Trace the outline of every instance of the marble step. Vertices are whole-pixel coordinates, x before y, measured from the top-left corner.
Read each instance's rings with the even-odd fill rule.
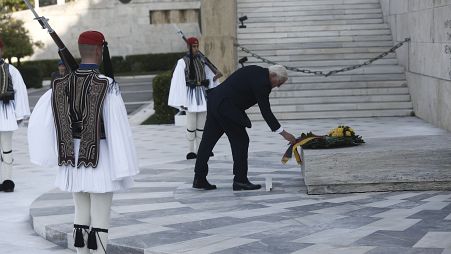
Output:
[[[341,4],[319,5],[293,5],[285,6],[287,5],[273,6],[269,7],[265,6],[248,5],[238,4],[238,12],[270,12],[293,11],[301,11],[324,10],[340,10],[363,9],[376,9],[376,8],[380,10],[381,6],[377,3],[370,4],[366,3],[360,4]]]
[[[317,90],[295,90],[291,91],[279,89],[275,89],[271,92],[270,97],[273,98],[298,97],[298,98],[307,97],[332,96],[353,96],[384,95],[405,95],[410,93],[407,87],[399,87],[397,88],[371,88],[349,89],[339,89]]]
[[[326,61],[339,60],[364,60],[371,59],[379,55],[383,52],[379,53],[372,53],[338,54],[315,54],[297,55],[267,56],[261,56],[272,61],[279,62],[285,62],[306,61],[313,61],[322,60]],[[240,58],[245,56],[249,58],[247,63],[260,63],[261,61],[255,58],[244,52],[239,52],[238,57]],[[382,59],[396,59],[395,54],[389,54]],[[379,64],[377,60],[374,64]]]
[[[238,30],[243,30],[247,29],[247,27],[251,28],[264,27],[268,28],[277,27],[284,27],[313,26],[341,25],[364,24],[383,24],[382,15],[376,15],[372,18],[357,18],[352,19],[349,16],[347,20],[345,16],[340,19],[330,19],[318,18],[307,20],[306,17],[298,16],[287,17],[283,16],[277,17],[255,17],[246,21],[245,22],[246,28],[238,28]],[[244,13],[238,15],[243,16],[246,14]]]
[[[312,83],[335,82],[352,82],[356,81],[360,82],[375,81],[405,81],[406,79],[405,73],[389,74],[385,73],[379,74],[360,74],[352,75],[348,73],[342,73],[335,75],[327,77],[321,76],[316,76],[309,74],[309,75],[297,72],[289,71],[288,76],[289,74],[289,82],[296,83]]]
[[[354,70],[347,71],[339,74],[333,77],[338,77],[342,75],[352,75],[385,74],[405,74],[405,69],[401,66],[396,64],[392,65],[376,65],[372,64],[358,68]],[[345,64],[340,66],[339,65],[331,66],[303,66],[290,63],[289,67],[293,67],[304,70],[317,71],[327,72],[335,70],[339,70],[346,67],[354,65],[349,65]],[[296,79],[298,75],[293,75],[296,71],[289,70],[289,77],[296,77],[292,80]],[[254,64],[265,67],[267,67],[270,65],[264,64]],[[320,76],[324,79],[326,77]],[[277,64],[281,64],[278,61]],[[396,61],[396,59],[392,59]]]
[[[353,36],[391,36],[391,31],[388,29],[375,29],[373,30],[359,30],[325,31],[316,31],[294,32],[273,32],[267,31],[269,32],[247,33],[242,33],[238,36],[240,40],[247,39],[257,40],[264,39],[262,40],[270,39],[281,38],[279,39],[290,38],[299,38],[322,37],[335,37],[340,36],[338,37]]]
[[[243,46],[252,51],[257,50],[284,50],[315,49],[323,49],[330,48],[334,49],[341,48],[349,48],[372,47],[390,47],[394,46],[393,41],[387,40],[363,41],[345,41],[333,42],[329,41],[311,42],[304,42],[302,43],[298,41],[292,42],[270,43],[264,44],[258,43],[254,40],[255,41],[247,41],[239,42],[239,44]]]
[[[368,110],[376,110],[399,109],[412,109],[412,102],[364,102],[360,103],[345,103],[323,104],[307,104],[285,105],[272,105],[272,112],[275,113],[307,112],[332,111],[339,111]],[[253,107],[245,111],[249,114],[260,114],[260,111],[258,107]]]
[[[369,13],[367,14],[339,14],[331,15],[333,14],[325,15],[308,15],[302,16],[293,14],[292,16],[286,15],[280,16],[286,18],[293,17],[293,21],[288,21],[290,22],[283,23],[283,25],[289,25],[294,21],[298,22],[303,21],[313,21],[336,20],[353,20],[378,19],[382,19],[383,17],[382,13]],[[244,15],[248,16],[248,21],[244,22],[246,23],[254,19],[264,18],[279,17],[279,16],[260,16],[248,15],[245,13],[241,13],[243,14],[239,14],[240,16]],[[296,24],[299,25],[299,23]]]
[[[333,82],[311,83],[288,83],[283,85],[280,89],[287,90],[317,90],[338,89],[347,89],[370,88],[386,88],[403,87],[407,87],[407,81],[371,81],[369,82]]]
[[[338,66],[342,67],[347,66],[362,64],[366,61],[372,57],[365,58],[361,59],[315,59],[309,60],[311,59],[305,59],[305,61],[295,60],[294,59],[290,60],[278,60],[270,57],[266,57],[267,59],[283,65],[302,68],[315,67],[325,67],[321,69],[333,68]],[[377,60],[369,66],[382,65],[398,65],[398,59],[391,57],[393,58],[385,58]],[[262,63],[262,61],[256,58],[249,56],[247,64],[251,64],[260,65],[266,67],[270,65]]]
[[[311,119],[339,118],[356,118],[379,117],[393,117],[410,116],[414,113],[412,109],[389,109],[385,110],[366,110],[344,111],[330,111],[308,112],[293,112],[275,113],[276,118],[279,120],[288,120]],[[248,114],[250,120],[257,120],[255,121],[263,120],[262,114]]]
[[[282,55],[276,56],[272,55],[268,56],[260,55],[272,61],[281,62],[301,61],[316,60],[358,60],[365,60],[373,58],[381,54],[382,52],[378,53],[359,53],[337,54],[306,54],[300,55],[302,54],[290,55]],[[238,57],[240,58],[246,56],[248,57],[248,64],[251,63],[256,62],[260,63],[261,61],[256,58],[250,56],[244,52],[239,52]],[[384,59],[396,59],[395,54],[390,54],[386,56],[385,55]],[[374,63],[378,64],[378,60]]]
[[[320,104],[343,103],[359,103],[382,102],[410,102],[411,98],[409,94],[404,94],[388,95],[369,95],[347,96],[331,96],[301,97],[303,98],[295,97],[281,97],[277,98],[273,97],[270,100],[272,106],[283,105],[294,105],[302,103],[303,104]]]
[[[313,5],[328,4],[326,5],[335,4],[350,4],[371,3],[379,3],[379,0],[275,0],[239,0],[236,2],[240,4],[245,3],[291,3],[298,3],[304,5]]]
[[[320,6],[340,5],[363,4],[380,4],[379,0],[368,0],[354,1],[332,0],[315,0],[305,1],[301,0],[293,1],[295,0],[285,1],[261,0],[247,1],[239,0],[237,3],[238,8],[249,7],[269,7],[292,6]]]
[[[285,66],[303,69],[323,71],[330,71],[340,69],[357,65],[361,64],[367,60],[332,60],[330,61],[303,61],[281,62],[276,62],[277,64],[281,64]],[[386,71],[389,73],[404,73],[405,70],[404,67],[398,65],[398,59],[382,59],[376,61],[369,65],[363,66],[351,71],[346,72],[356,74],[358,70],[364,70],[361,74],[369,74],[382,73]],[[265,63],[259,62],[255,62],[253,63],[247,63],[250,65],[258,65],[264,67],[269,67],[270,65]]]
[[[342,56],[341,60],[342,59],[348,58],[347,55],[355,56],[362,55],[377,55],[384,52],[387,52],[392,47],[359,47],[355,48],[330,48],[296,49],[264,50],[252,50],[256,53],[261,56],[270,57],[281,57],[281,59],[294,59],[292,60],[304,59],[304,57],[315,59],[315,57],[321,58],[329,56],[333,58]],[[238,51],[238,57],[248,56],[248,54],[242,51]],[[395,56],[391,54],[386,57]]]
[[[337,43],[352,42],[356,42],[379,41],[383,41],[392,42],[392,35],[380,35],[378,36],[340,36],[318,37],[312,37],[290,38],[280,38],[254,39],[243,39],[239,38],[238,43],[242,45],[255,44],[276,44],[275,46],[280,43],[314,43],[333,42]]]
[[[271,27],[263,27],[265,28],[258,27],[254,27],[250,25],[245,29],[238,29],[238,35],[241,36],[241,34],[258,33],[267,33],[298,32],[302,32],[325,31],[345,31],[354,30],[358,31],[375,30],[389,29],[389,26],[386,24],[359,24],[337,25],[320,25],[308,26],[301,24],[303,25],[297,26]]]
[[[250,19],[257,17],[277,17],[282,16],[286,17],[295,16],[301,16],[305,17],[316,16],[326,16],[347,15],[365,15],[378,14],[382,14],[382,10],[380,8],[366,9],[353,9],[331,10],[313,10],[305,11],[301,10],[285,11],[263,12],[259,12],[257,7],[254,11],[248,12],[244,14]]]

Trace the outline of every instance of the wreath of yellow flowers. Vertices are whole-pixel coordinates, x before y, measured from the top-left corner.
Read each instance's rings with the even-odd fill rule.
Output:
[[[298,164],[301,164],[303,159],[297,148],[301,147],[305,149],[318,149],[333,148],[354,146],[359,145],[365,143],[361,136],[355,134],[354,130],[348,126],[341,125],[336,128],[332,129],[327,135],[321,136],[316,135],[311,132],[306,134],[302,133],[301,136],[296,139],[296,143],[289,146],[284,155],[282,159],[282,163],[286,163],[292,158],[293,154]]]
[[[331,130],[328,134],[328,136],[333,137],[351,137],[355,136],[355,133],[353,129],[348,126],[339,126],[336,128]]]

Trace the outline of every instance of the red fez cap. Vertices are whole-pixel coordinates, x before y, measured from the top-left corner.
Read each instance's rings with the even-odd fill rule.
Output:
[[[105,39],[103,34],[97,31],[86,31],[82,33],[81,33],[78,40],[78,44],[97,45],[101,45],[104,43]]]
[[[4,45],[2,38],[0,36],[0,49],[3,49]]]
[[[195,37],[191,37],[187,39],[188,46],[189,45],[199,44],[199,42],[197,38]]]

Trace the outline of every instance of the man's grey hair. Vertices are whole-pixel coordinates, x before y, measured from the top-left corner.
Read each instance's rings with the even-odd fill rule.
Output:
[[[276,77],[277,75],[279,81],[286,81],[288,79],[288,75],[287,71],[285,67],[281,65],[273,65],[269,67],[269,72],[272,73],[276,74]]]

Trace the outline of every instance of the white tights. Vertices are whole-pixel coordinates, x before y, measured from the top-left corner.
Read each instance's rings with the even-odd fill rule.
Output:
[[[197,151],[201,141],[205,124],[207,112],[187,112],[187,136],[189,147],[189,152],[197,153]],[[196,148],[195,145],[195,141],[196,143]]]
[[[73,194],[75,206],[75,217],[74,224],[89,226],[92,228],[108,229],[110,222],[110,212],[112,203],[113,193],[95,193],[77,192]],[[78,254],[87,254],[91,253],[90,251],[95,254],[104,254],[107,246],[108,238],[108,233],[98,232],[97,242],[98,250],[90,250],[87,248],[87,244],[82,248],[76,248]],[[87,232],[83,229],[83,237],[86,243],[88,236]]]
[[[11,131],[8,131],[4,132],[0,132],[1,160],[1,174],[2,178],[0,183],[4,181],[5,180],[11,180],[12,178],[12,167],[13,163],[12,148],[12,140],[13,132]]]

